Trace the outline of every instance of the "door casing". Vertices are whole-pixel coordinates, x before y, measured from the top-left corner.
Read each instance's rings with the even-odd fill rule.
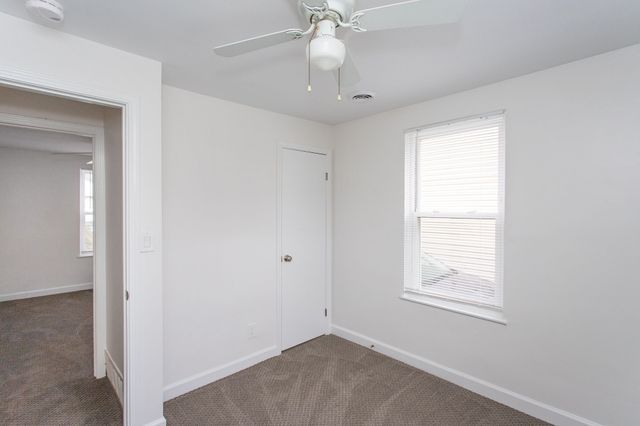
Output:
[[[14,89],[25,90],[41,94],[121,109],[123,125],[123,200],[124,210],[123,214],[124,252],[124,294],[135,293],[135,274],[141,262],[135,257],[139,249],[136,239],[135,219],[139,213],[137,179],[140,174],[138,163],[138,138],[137,131],[140,121],[139,99],[103,91],[102,87],[82,86],[64,79],[30,73],[20,70],[0,68],[0,84]],[[144,389],[138,382],[130,379],[135,376],[135,368],[131,346],[134,341],[144,342],[144,336],[140,334],[133,335],[131,323],[139,311],[142,316],[146,307],[142,298],[137,301],[125,299],[123,308],[124,320],[123,341],[124,351],[124,371],[123,420],[125,426],[130,425],[136,409],[133,397],[143,394],[137,389]],[[99,158],[105,154],[96,150],[94,154],[94,161],[104,161]],[[99,137],[94,136],[94,149],[100,149],[96,141]],[[97,376],[103,373],[99,366],[95,372]],[[99,234],[97,229],[100,225],[96,221],[96,238]],[[87,135],[92,136],[90,128]],[[100,280],[99,275],[93,278]],[[101,190],[99,185],[96,190]],[[99,269],[101,265],[95,265]]]

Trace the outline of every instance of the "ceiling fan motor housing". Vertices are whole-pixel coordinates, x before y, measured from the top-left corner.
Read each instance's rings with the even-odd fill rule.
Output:
[[[344,22],[348,21],[354,10],[355,4],[355,0],[325,0],[328,6],[328,10],[334,12],[339,15],[342,21]],[[303,0],[299,0],[299,3],[301,12],[306,18],[309,22],[313,22],[315,16],[302,6]],[[312,2],[307,2],[308,5]],[[312,3],[318,3],[317,1]]]

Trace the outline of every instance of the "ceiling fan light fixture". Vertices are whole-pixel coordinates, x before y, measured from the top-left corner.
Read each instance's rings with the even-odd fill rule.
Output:
[[[344,43],[332,36],[323,36],[313,39],[310,43],[309,48],[309,52],[311,63],[318,68],[324,71],[331,71],[340,68],[344,62],[346,53],[346,49]]]

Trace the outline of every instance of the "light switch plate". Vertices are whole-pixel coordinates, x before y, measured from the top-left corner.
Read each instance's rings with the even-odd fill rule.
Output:
[[[150,252],[154,251],[153,240],[152,234],[148,232],[144,232],[142,235],[142,247],[140,251],[144,253],[145,252]]]

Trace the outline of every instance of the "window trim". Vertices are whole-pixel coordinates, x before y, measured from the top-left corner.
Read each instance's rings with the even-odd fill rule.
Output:
[[[456,313],[475,318],[485,320],[503,325],[507,325],[508,322],[503,310],[491,309],[491,308],[478,305],[467,304],[463,302],[439,298],[422,293],[405,290],[399,299],[428,306]]]
[[[91,250],[84,250],[84,242],[85,208],[84,210],[85,193],[84,176],[85,172],[91,172],[92,176],[92,183],[93,181],[93,170],[89,169],[85,169],[81,168],[79,172],[80,184],[80,202],[79,211],[80,215],[79,220],[79,253],[77,257],[80,258],[93,257],[95,251]],[[94,227],[95,225],[95,205],[94,196],[92,190],[92,201],[94,204]],[[95,229],[94,232],[95,235]]]
[[[506,140],[506,110],[499,110],[488,113],[475,115],[413,128],[405,131],[405,171],[404,260],[405,268],[404,279],[400,299],[506,325],[507,321],[504,312],[504,239],[505,195],[505,162]],[[419,212],[416,208],[419,204],[417,186],[419,178],[417,139],[418,133],[422,130],[468,121],[495,117],[502,116],[501,137],[499,141],[498,164],[499,185],[498,190],[498,210],[496,214],[479,213],[451,214],[447,213]],[[421,217],[489,218],[495,220],[496,245],[495,260],[495,276],[497,297],[501,306],[495,307],[450,299],[421,292],[419,279],[420,250],[419,221]]]

